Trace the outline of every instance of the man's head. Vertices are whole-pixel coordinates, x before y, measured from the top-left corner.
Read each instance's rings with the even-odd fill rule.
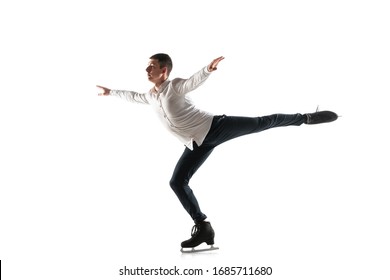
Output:
[[[171,71],[173,66],[172,61],[169,55],[163,53],[159,53],[150,57],[150,60],[147,68],[146,69],[148,76],[149,81],[156,83],[163,81],[168,77]]]

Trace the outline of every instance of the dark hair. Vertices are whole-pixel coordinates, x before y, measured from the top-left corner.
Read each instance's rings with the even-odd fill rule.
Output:
[[[154,59],[158,60],[160,67],[160,68],[164,67],[168,67],[167,68],[168,77],[173,67],[172,58],[171,60],[170,56],[164,53],[159,53],[150,57],[150,59]]]

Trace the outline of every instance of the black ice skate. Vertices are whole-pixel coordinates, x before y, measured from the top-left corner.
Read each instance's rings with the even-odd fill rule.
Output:
[[[311,113],[305,114],[307,118],[305,124],[311,124],[309,125],[316,124],[332,122],[338,119],[338,115],[335,113],[331,111],[318,111],[318,106],[317,109],[315,113]]]
[[[215,250],[219,249],[218,247],[214,247],[214,241],[215,233],[209,222],[201,221],[203,222],[198,223],[193,226],[191,234],[191,238],[181,243],[181,248],[182,246],[181,252],[186,253],[191,253],[198,252]],[[212,245],[208,248],[202,249],[195,249],[195,246],[196,247],[203,243],[204,242],[208,245]],[[184,248],[189,248],[192,250],[184,250]]]

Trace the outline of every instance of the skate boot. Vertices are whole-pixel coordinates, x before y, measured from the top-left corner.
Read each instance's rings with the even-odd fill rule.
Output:
[[[187,253],[204,251],[215,250],[219,248],[212,246],[214,245],[214,241],[215,233],[209,222],[202,221],[202,222],[197,223],[193,226],[191,234],[191,238],[187,240],[182,242],[181,245],[182,249],[180,250],[184,253]],[[195,249],[195,246],[196,247],[203,243],[204,241],[207,245],[211,245],[211,247],[210,248],[202,249]],[[184,248],[191,248],[191,250],[184,250]]]
[[[305,122],[305,124],[311,124],[309,125],[316,124],[332,122],[336,120],[337,120],[338,116],[337,114],[331,111],[317,111],[314,113],[306,114],[304,115],[308,118],[307,119]]]

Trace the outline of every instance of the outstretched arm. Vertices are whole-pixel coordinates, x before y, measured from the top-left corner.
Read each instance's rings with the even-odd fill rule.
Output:
[[[217,67],[220,61],[221,61],[225,58],[222,56],[219,57],[215,59],[209,64],[207,68],[209,72],[211,72],[217,70]]]
[[[100,89],[100,93],[97,94],[100,96],[106,96],[110,95],[119,97],[128,101],[133,102],[145,104],[149,104],[149,101],[147,95],[142,93],[138,93],[133,91],[121,90],[112,90],[106,87],[96,85],[97,88]]]
[[[212,72],[216,70],[217,70],[218,63],[224,59],[224,58],[225,57],[221,56],[212,61],[210,64],[204,67],[199,71],[190,77],[191,78],[185,79],[177,78],[172,81],[172,83],[176,91],[179,95],[183,95],[188,93],[203,84],[210,74]]]

